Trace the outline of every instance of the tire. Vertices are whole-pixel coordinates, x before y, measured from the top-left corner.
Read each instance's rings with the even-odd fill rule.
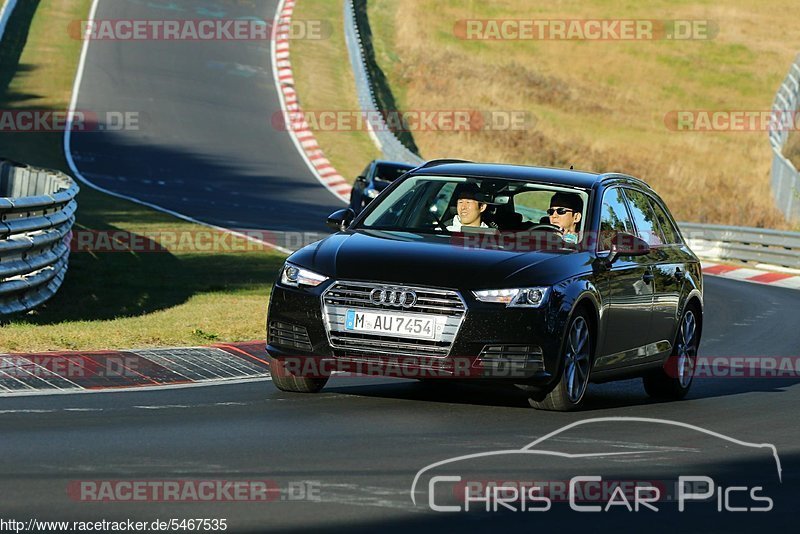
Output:
[[[593,348],[592,330],[585,314],[577,313],[570,323],[563,343],[562,356],[564,363],[558,384],[541,401],[530,397],[529,402],[533,408],[554,411],[571,411],[580,409],[589,381],[591,371]]]
[[[323,389],[327,382],[329,377],[318,378],[316,377],[306,377],[295,375],[287,369],[283,361],[267,356],[270,367],[270,372],[273,382],[278,389],[286,392],[309,393],[317,393]]]
[[[646,393],[653,398],[665,400],[681,400],[687,395],[693,380],[701,331],[702,319],[695,306],[687,308],[682,315],[672,353],[668,358],[663,367],[657,371],[643,377],[643,383]]]

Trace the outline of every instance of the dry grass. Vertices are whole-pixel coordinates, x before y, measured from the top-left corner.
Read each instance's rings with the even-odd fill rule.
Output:
[[[523,130],[470,133],[423,131],[413,133],[425,158],[450,157],[551,166],[567,166],[594,171],[621,171],[642,177],[662,194],[679,220],[785,228],[780,212],[774,206],[768,186],[771,155],[766,132],[676,132],[667,127],[664,115],[673,110],[769,110],[776,90],[800,46],[795,29],[794,1],[774,0],[759,4],[746,0],[733,0],[722,5],[700,1],[636,3],[598,0],[532,4],[526,0],[505,0],[493,2],[442,0],[370,0],[369,11],[378,57],[402,109],[526,110],[535,116],[535,126]],[[713,40],[677,41],[590,42],[564,41],[462,41],[453,35],[455,21],[467,18],[571,18],[710,19],[719,26],[719,34]]]
[[[339,1],[305,1],[297,2],[293,16],[295,20],[323,21],[333,31],[323,39],[293,40],[290,46],[292,65],[301,107],[306,111],[337,111],[354,112],[360,109],[343,33],[343,7]],[[327,157],[344,178],[352,183],[368,162],[381,155],[367,133],[360,131],[316,131],[315,134]]]

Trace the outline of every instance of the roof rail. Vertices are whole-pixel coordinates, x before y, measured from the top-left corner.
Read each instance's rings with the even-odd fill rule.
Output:
[[[600,181],[604,181],[608,180],[619,179],[626,180],[641,184],[652,190],[652,187],[645,181],[639,178],[629,175],[623,173],[613,172],[604,173],[599,176]]]
[[[456,163],[474,163],[473,161],[460,159],[449,159],[445,158],[443,159],[436,159],[427,161],[423,163],[419,166],[414,169],[415,171],[421,169],[432,167],[445,164]]]

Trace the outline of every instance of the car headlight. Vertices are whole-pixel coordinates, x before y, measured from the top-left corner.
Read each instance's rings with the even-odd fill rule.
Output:
[[[299,267],[287,262],[284,266],[281,272],[281,283],[285,285],[295,287],[304,286],[313,287],[317,286],[329,278],[304,268]]]
[[[532,287],[530,288],[519,288],[503,289],[483,290],[473,291],[474,296],[479,300],[485,302],[502,303],[509,307],[517,307],[538,308],[544,303],[549,289],[548,287]]]

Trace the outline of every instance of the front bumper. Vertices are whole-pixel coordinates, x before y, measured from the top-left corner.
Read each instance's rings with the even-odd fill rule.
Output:
[[[350,350],[332,345],[330,332],[326,323],[331,322],[331,315],[324,312],[323,295],[336,282],[330,281],[311,289],[298,289],[275,284],[270,301],[267,329],[267,352],[271,357],[284,360],[290,370],[306,376],[326,376],[334,371],[412,378],[457,378],[484,379],[539,386],[551,384],[558,371],[561,340],[555,308],[547,303],[539,309],[507,308],[501,305],[477,301],[468,290],[458,290],[465,308],[463,318],[449,348],[439,355],[391,350]]]

